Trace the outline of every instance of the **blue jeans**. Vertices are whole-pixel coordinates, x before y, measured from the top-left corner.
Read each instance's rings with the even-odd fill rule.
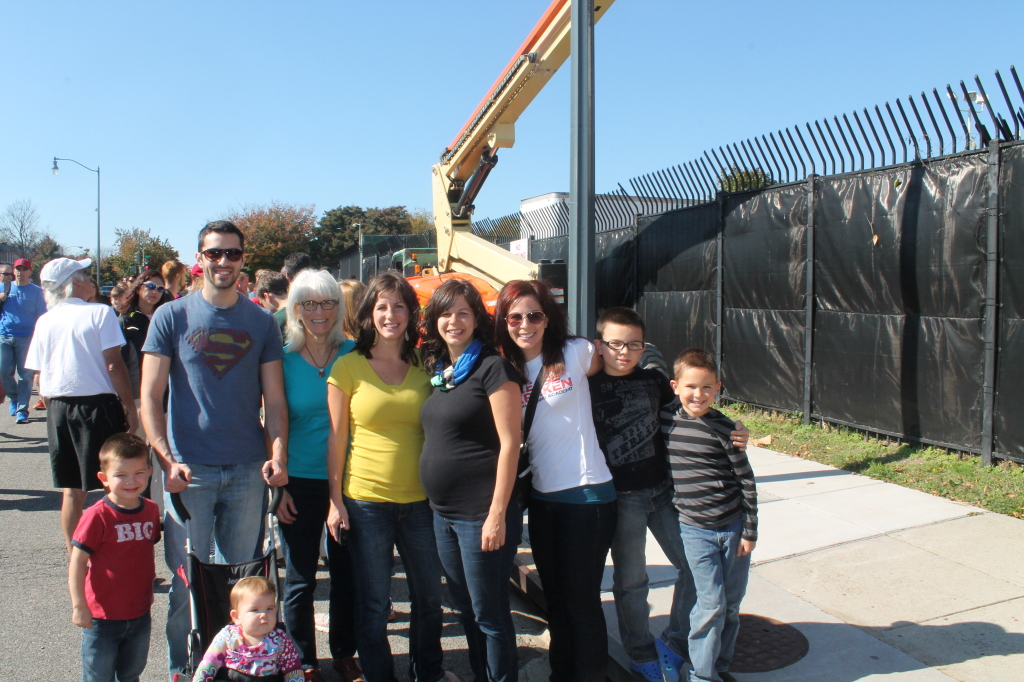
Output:
[[[31,336],[20,337],[0,336],[0,380],[8,397],[16,406],[16,411],[27,411],[32,389],[33,380],[37,372],[25,368],[25,362],[29,346],[32,340]],[[18,379],[14,379],[17,370]]]
[[[306,666],[318,667],[314,618],[314,596],[320,551],[320,543],[330,505],[329,482],[325,479],[302,478],[291,476],[286,487],[296,508],[296,519],[291,523],[280,523],[286,569],[286,574],[282,597],[284,622],[288,633],[295,642],[301,662]],[[329,644],[332,658],[338,659],[356,656],[355,611],[355,592],[349,548],[340,546],[328,533],[327,549],[330,577],[329,613],[330,617]]]
[[[646,550],[647,528],[651,530],[665,554],[677,572],[669,621],[661,636],[662,641],[677,654],[686,659],[689,615],[696,601],[695,589],[679,530],[678,514],[673,505],[673,486],[667,480],[662,486],[626,492],[618,491],[617,524],[611,550],[614,565],[613,591],[620,635],[624,649],[632,662],[643,663],[657,660],[658,656],[648,624],[650,614]]]
[[[442,621],[441,569],[433,527],[433,513],[426,500],[406,504],[365,501],[344,498],[350,521],[349,541],[357,594],[357,630],[359,658],[366,682],[395,682],[394,666],[387,632],[393,551],[396,546],[403,562],[409,587],[411,606],[409,645],[410,661],[410,676],[414,682],[436,682],[444,677],[441,643]]]
[[[509,582],[513,563],[522,535],[522,511],[517,498],[510,502],[506,515],[506,533],[504,546],[494,551],[483,551],[480,546],[484,520],[456,520],[434,513],[434,528],[439,556],[447,578],[447,584],[466,634],[470,664],[477,682],[516,682],[518,676],[516,636],[509,603]]]
[[[703,529],[679,523],[680,533],[697,591],[697,600],[690,614],[689,657],[692,668],[688,678],[691,682],[721,682],[720,672],[727,671],[732,659],[739,627],[739,608],[747,586],[751,555],[738,557],[737,552],[742,534],[742,517],[722,527],[714,529]]]
[[[260,544],[267,498],[261,460],[237,465],[206,465],[191,463],[192,481],[179,495],[191,517],[190,525],[193,550],[204,563],[212,560],[209,551],[215,541],[218,559],[233,564],[251,560]],[[188,590],[178,572],[185,562],[185,533],[183,524],[174,513],[169,494],[165,493],[164,545],[166,563],[172,574],[166,630],[170,673],[182,672],[187,663],[187,637],[191,628]]]
[[[608,653],[606,623],[601,602],[601,584],[606,558],[615,532],[616,516],[616,503],[576,504],[531,499],[529,510],[530,542],[546,600],[550,638],[549,657],[552,682],[606,682]]]
[[[82,682],[137,682],[146,666],[150,642],[151,618],[148,612],[144,616],[131,620],[118,620],[92,619],[92,629],[82,629]]]

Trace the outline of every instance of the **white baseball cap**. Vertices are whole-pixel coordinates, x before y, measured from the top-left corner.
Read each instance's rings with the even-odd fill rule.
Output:
[[[63,283],[76,272],[87,269],[91,266],[92,262],[90,258],[81,259],[76,261],[66,257],[62,257],[50,261],[44,265],[40,273],[40,280],[44,289],[53,289]]]

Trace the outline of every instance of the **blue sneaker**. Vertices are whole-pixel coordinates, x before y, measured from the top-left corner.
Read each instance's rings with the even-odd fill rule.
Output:
[[[17,409],[17,405],[16,401],[10,401],[9,408],[9,413],[12,417],[16,415]]]
[[[658,661],[649,661],[651,662],[641,663],[631,662],[630,665],[631,670],[638,674],[640,678],[646,682],[666,682],[663,676],[661,667]]]
[[[656,638],[655,643],[664,677],[667,682],[678,682],[682,679],[685,659],[674,652],[660,638]]]
[[[16,416],[16,424],[29,424],[29,419],[27,411],[21,410],[22,411],[17,411]]]

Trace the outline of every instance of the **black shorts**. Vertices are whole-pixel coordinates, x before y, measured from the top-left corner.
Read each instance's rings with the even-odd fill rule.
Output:
[[[71,396],[50,398],[47,414],[47,431],[54,487],[84,490],[94,490],[103,487],[97,476],[99,469],[98,455],[103,444],[111,435],[127,432],[127,423],[124,410],[118,397],[110,393],[92,396]]]

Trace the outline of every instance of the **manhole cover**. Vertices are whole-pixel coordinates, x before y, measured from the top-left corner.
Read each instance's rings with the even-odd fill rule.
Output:
[[[741,614],[739,632],[734,655],[730,668],[730,672],[751,673],[773,671],[789,666],[802,658],[808,653],[809,643],[802,633],[792,626],[770,618],[749,614]]]

